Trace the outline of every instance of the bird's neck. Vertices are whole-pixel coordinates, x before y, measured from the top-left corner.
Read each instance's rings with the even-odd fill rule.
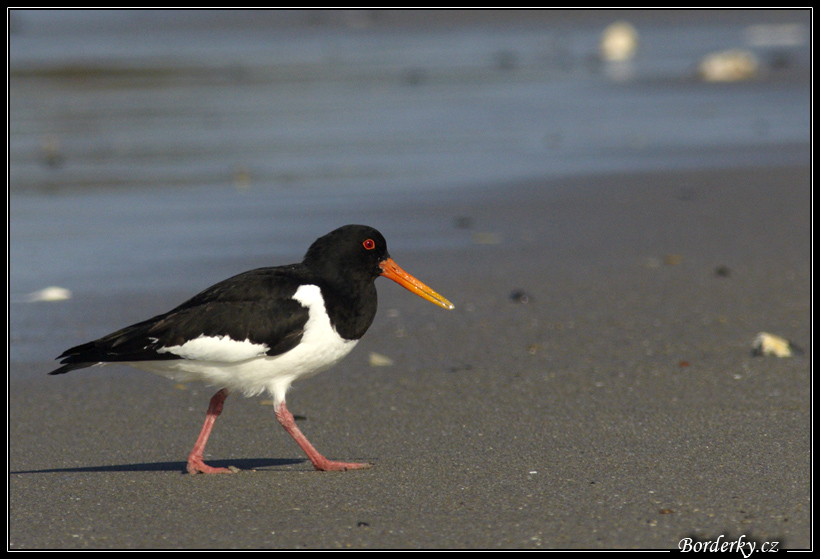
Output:
[[[374,283],[371,281],[365,285],[354,288],[344,283],[338,286],[328,285],[321,286],[322,290],[327,292],[325,299],[326,309],[339,335],[345,339],[360,339],[373,322],[377,308],[377,296]]]

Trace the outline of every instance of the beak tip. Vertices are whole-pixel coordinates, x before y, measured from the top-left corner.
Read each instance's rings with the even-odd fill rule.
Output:
[[[452,303],[424,284],[415,278],[411,276],[397,265],[390,257],[379,264],[382,271],[381,275],[386,277],[394,281],[423,298],[445,309],[450,310],[456,308]]]

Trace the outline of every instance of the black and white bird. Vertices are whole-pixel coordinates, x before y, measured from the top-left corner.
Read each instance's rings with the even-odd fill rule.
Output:
[[[316,450],[298,428],[285,403],[286,392],[293,382],[331,367],[349,353],[366,332],[375,317],[377,306],[376,277],[385,276],[422,297],[446,309],[455,308],[449,301],[400,268],[389,255],[384,237],[376,229],[361,225],[347,225],[333,231],[313,242],[301,263],[251,270],[215,284],[174,309],[87,343],[69,349],[58,357],[62,366],[49,374],[55,375],[95,365],[119,363],[150,371],[176,381],[201,381],[219,389],[211,400],[202,430],[188,458],[188,473],[230,473],[232,469],[212,467],[204,463],[203,454],[208,437],[229,393],[240,392],[247,396],[268,392],[273,397],[276,419],[294,438],[317,470],[344,470],[370,467],[368,463],[349,463],[328,460]]]

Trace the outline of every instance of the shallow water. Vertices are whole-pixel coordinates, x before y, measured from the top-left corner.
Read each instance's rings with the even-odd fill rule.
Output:
[[[13,191],[125,186],[167,188],[179,185],[213,184],[243,188],[373,188],[384,190],[491,183],[524,177],[702,164],[702,158],[721,164],[745,160],[744,151],[772,145],[801,146],[809,139],[809,22],[794,20],[790,29],[777,22],[782,37],[757,46],[749,23],[686,21],[678,25],[638,24],[641,44],[633,62],[611,65],[598,60],[597,44],[603,26],[586,22],[458,26],[441,29],[273,25],[193,20],[183,12],[141,17],[65,14],[62,19],[39,12],[21,13],[10,43],[10,176]],[[732,84],[703,83],[694,76],[698,62],[708,52],[732,48],[750,48],[768,68],[755,79]]]
[[[608,64],[598,58],[597,43],[605,22],[599,17],[490,21],[445,25],[382,25],[366,12],[231,14],[191,12],[62,12],[14,10],[11,15],[9,104],[10,272],[12,355],[37,323],[35,306],[17,303],[25,294],[55,284],[80,295],[105,297],[152,290],[199,289],[212,282],[208,271],[241,264],[270,265],[297,260],[315,237],[345,222],[365,222],[390,229],[388,239],[394,252],[457,246],[463,239],[448,222],[412,208],[449,203],[473,189],[531,178],[700,167],[784,164],[810,160],[810,57],[808,12],[743,12],[723,17],[647,18],[635,12],[641,45],[633,62]],[[706,83],[696,76],[698,61],[710,51],[747,48],[759,58],[762,68],[752,79],[731,83]],[[379,221],[384,207],[403,214],[402,224]]]

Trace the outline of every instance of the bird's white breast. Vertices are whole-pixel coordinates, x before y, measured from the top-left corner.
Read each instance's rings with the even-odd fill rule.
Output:
[[[200,380],[210,385],[222,387],[252,395],[268,390],[277,403],[284,400],[285,394],[292,382],[298,378],[315,374],[332,366],[349,353],[359,340],[345,340],[336,331],[330,322],[319,287],[314,285],[302,285],[292,297],[309,310],[309,317],[303,328],[303,334],[300,342],[295,348],[276,356],[267,356],[267,344],[233,340],[228,336],[201,336],[180,345],[163,348],[158,351],[176,354],[183,359],[139,362],[131,362],[132,366],[148,370],[178,381]]]
[[[248,339],[241,341],[234,340],[228,336],[207,336],[203,335],[179,345],[159,348],[157,353],[171,353],[185,359],[205,361],[211,361],[232,363],[266,355],[268,348],[266,344],[253,343]]]

